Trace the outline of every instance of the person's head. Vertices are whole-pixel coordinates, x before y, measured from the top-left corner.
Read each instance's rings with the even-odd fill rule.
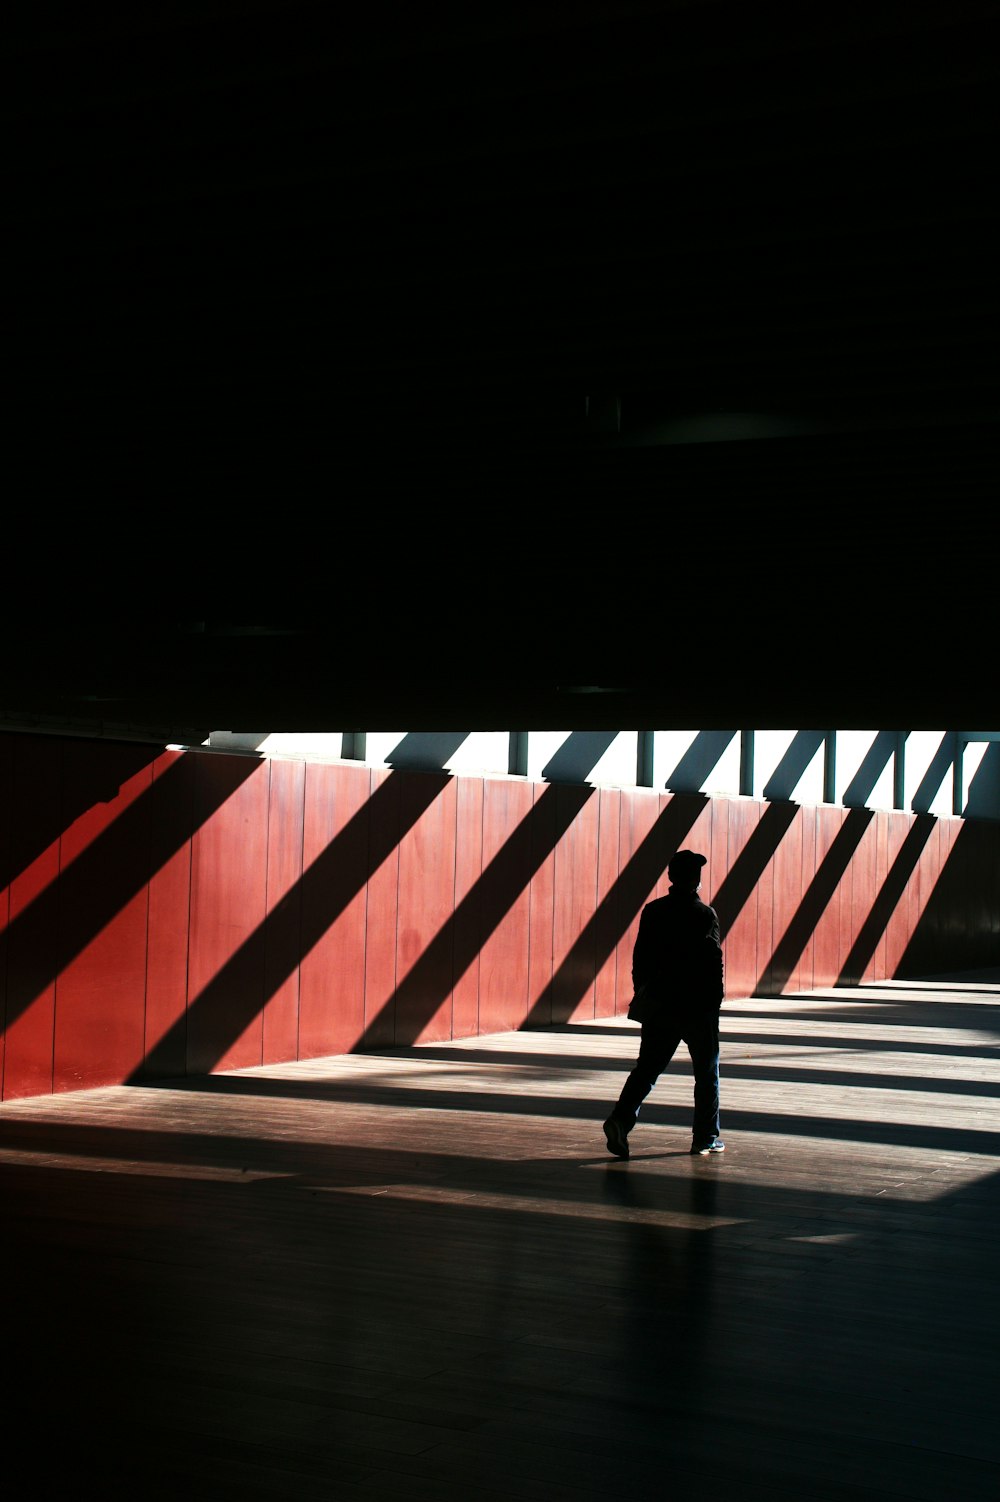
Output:
[[[707,856],[685,848],[675,853],[668,863],[668,876],[672,886],[679,891],[696,892],[700,886],[702,869],[707,862]]]

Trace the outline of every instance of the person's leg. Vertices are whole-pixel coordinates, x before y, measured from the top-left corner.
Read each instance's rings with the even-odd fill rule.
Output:
[[[712,1019],[691,1028],[686,1039],[692,1062],[694,1077],[694,1110],[692,1132],[693,1146],[700,1146],[718,1139],[720,1132],[720,1079],[719,1075],[720,1053],[718,1020]]]
[[[680,1033],[672,1028],[654,1027],[648,1024],[643,1026],[638,1057],[635,1065],[626,1080],[611,1117],[622,1124],[626,1135],[634,1125],[643,1101],[653,1088],[659,1076],[668,1066],[680,1042]]]

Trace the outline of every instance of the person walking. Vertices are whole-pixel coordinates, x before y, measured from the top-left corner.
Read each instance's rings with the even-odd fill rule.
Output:
[[[719,1017],[724,997],[724,963],[718,915],[713,907],[700,899],[701,873],[708,857],[692,850],[681,849],[668,861],[669,892],[644,906],[632,958],[632,976],[635,998],[629,1014],[642,1022],[639,1056],[604,1127],[609,1152],[620,1158],[629,1158],[628,1139],[642,1104],[684,1040],[690,1054],[694,1075],[694,1106],[691,1153],[700,1156],[720,1154],[726,1149],[720,1136]]]

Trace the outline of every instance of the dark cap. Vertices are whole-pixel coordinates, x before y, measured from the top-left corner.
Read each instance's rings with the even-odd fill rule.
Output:
[[[697,874],[707,862],[707,856],[688,849],[682,849],[674,854],[668,862],[668,874],[685,877]]]

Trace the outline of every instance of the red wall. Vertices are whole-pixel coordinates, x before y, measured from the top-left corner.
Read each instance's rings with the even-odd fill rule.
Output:
[[[722,919],[729,995],[768,994],[1000,964],[1000,826],[987,822],[685,795],[465,777],[150,748],[103,741],[0,735],[0,972],[4,1026],[0,1055],[4,1098],[198,1073],[622,1013],[629,1001],[631,949],[643,903],[666,890],[665,862],[675,848],[695,845],[709,857],[702,889]]]

